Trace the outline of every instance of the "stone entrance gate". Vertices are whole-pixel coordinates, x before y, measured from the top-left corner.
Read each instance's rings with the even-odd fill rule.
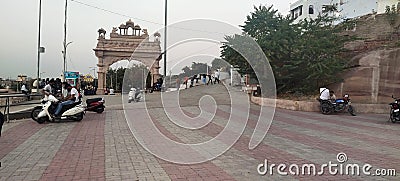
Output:
[[[141,29],[141,27],[130,20],[123,24],[121,24],[117,29],[115,26],[110,34],[110,38],[106,40],[106,31],[102,28],[97,31],[99,32],[97,47],[93,49],[98,60],[98,85],[97,94],[104,94],[104,90],[106,89],[106,75],[107,71],[112,64],[121,60],[129,60],[127,61],[135,60],[145,64],[151,73],[152,79],[151,84],[160,77],[159,70],[159,62],[161,55],[160,36],[159,32],[154,34],[154,40],[150,41],[147,29]]]

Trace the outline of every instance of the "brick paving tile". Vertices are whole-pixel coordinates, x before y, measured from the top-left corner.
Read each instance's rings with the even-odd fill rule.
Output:
[[[71,180],[75,177],[78,176],[84,179],[93,179],[98,180],[105,177],[104,164],[104,134],[105,114],[87,114],[85,118],[80,122],[76,124],[69,134],[64,143],[58,151],[56,155],[42,176],[40,180],[53,180],[55,175],[56,180]]]
[[[40,125],[33,121],[24,121],[24,122],[12,127],[8,129],[2,133],[2,137],[0,137],[0,146],[1,144],[0,151],[0,159],[1,159],[14,149],[17,147],[27,139],[37,132],[39,130],[44,127],[44,125]],[[10,123],[5,123],[8,124]]]
[[[26,138],[26,140],[0,160],[4,166],[0,168],[0,178],[5,178],[9,180],[19,179],[19,177],[23,177],[25,181],[26,180],[38,180],[46,169],[47,165],[49,165],[55,154],[67,136],[69,131],[72,129],[73,125],[57,124],[52,125],[48,124],[39,130],[29,138]],[[36,126],[32,125],[31,128],[36,130]]]

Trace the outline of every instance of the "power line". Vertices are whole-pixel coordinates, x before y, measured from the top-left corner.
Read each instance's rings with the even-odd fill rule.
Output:
[[[162,25],[163,26],[164,24],[140,18],[134,17],[124,14],[120,13],[110,10],[93,5],[76,0],[71,0],[71,1],[88,7],[103,11],[109,13],[124,17],[141,21],[158,25]],[[178,29],[190,31],[208,33],[215,34],[226,35],[226,34],[221,32],[217,32],[202,30],[192,29],[188,28],[178,27],[172,25],[167,27],[172,28]]]

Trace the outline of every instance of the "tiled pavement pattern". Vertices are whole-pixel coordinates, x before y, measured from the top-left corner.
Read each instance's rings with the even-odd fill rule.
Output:
[[[233,147],[224,154],[213,160],[205,163],[192,165],[182,165],[170,163],[160,159],[147,152],[133,137],[126,121],[120,96],[106,96],[107,109],[103,114],[87,113],[84,119],[80,122],[53,123],[40,125],[30,120],[19,121],[14,123],[6,123],[0,142],[0,180],[400,180],[400,176],[376,177],[363,175],[359,176],[334,176],[326,174],[322,176],[281,176],[277,174],[261,176],[257,174],[257,165],[268,159],[269,164],[294,164],[312,163],[318,166],[331,161],[336,162],[336,155],[340,152],[346,153],[348,157],[348,163],[371,164],[374,168],[393,168],[400,172],[400,124],[387,123],[388,115],[365,114],[354,117],[344,114],[330,115],[328,116],[310,112],[297,112],[278,109],[275,115],[274,121],[266,137],[260,145],[254,150],[248,150],[248,144],[256,123],[259,107],[252,104],[250,110],[251,114],[244,133]],[[196,105],[201,96],[207,94],[215,95],[218,106],[216,115],[211,123],[198,130],[189,130],[180,128],[168,120],[162,108],[157,103],[151,102],[157,99],[158,92],[153,94],[148,98],[149,111],[155,125],[164,135],[176,141],[187,143],[197,143],[211,139],[221,132],[226,124],[230,114],[229,100],[224,96],[225,90],[222,86],[213,86],[207,87],[198,87],[182,91],[180,100],[185,114],[194,117],[200,113]],[[243,112],[239,111],[232,114],[239,116],[245,114],[246,108],[242,108]]]

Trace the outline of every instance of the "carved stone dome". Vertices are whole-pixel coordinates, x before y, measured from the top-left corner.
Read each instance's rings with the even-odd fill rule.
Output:
[[[133,20],[132,22],[130,18],[126,23],[126,27],[134,27],[134,23]]]

